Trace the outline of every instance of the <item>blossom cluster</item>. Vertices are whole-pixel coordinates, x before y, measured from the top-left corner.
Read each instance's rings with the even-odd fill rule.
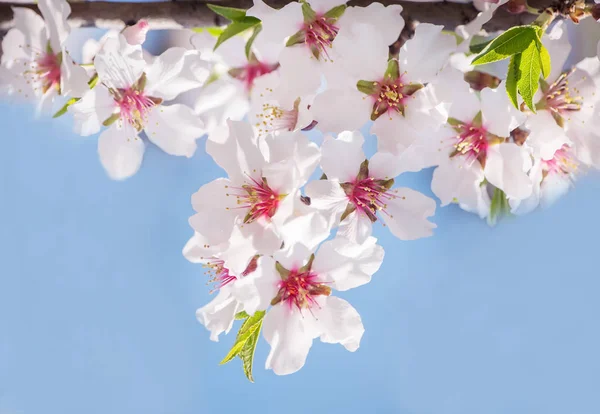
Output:
[[[7,95],[36,99],[40,113],[60,106],[56,116],[72,113],[75,132],[87,136],[99,133],[98,151],[102,165],[112,179],[124,179],[138,172],[148,141],[171,155],[191,157],[197,148],[197,139],[206,135],[206,151],[228,175],[203,185],[191,198],[195,214],[188,220],[195,233],[182,250],[187,260],[205,265],[217,295],[196,314],[215,340],[231,330],[236,318],[245,320],[226,362],[239,355],[250,379],[254,350],[260,331],[272,349],[265,365],[277,374],[290,374],[303,367],[314,339],[340,344],[350,351],[358,349],[364,328],[357,310],[333,293],[366,285],[381,265],[385,252],[372,235],[373,225],[380,221],[401,241],[432,236],[436,201],[412,189],[394,186],[399,174],[434,167],[431,189],[443,205],[453,203],[494,223],[500,212],[522,214],[549,205],[568,190],[583,170],[600,167],[600,115],[596,92],[600,79],[600,60],[595,56],[565,67],[571,47],[564,22],[542,26],[539,50],[547,51],[551,61],[528,98],[520,81],[507,76],[514,59],[475,65],[473,47],[496,36],[480,37],[481,28],[503,3],[477,3],[482,11],[476,19],[451,33],[429,23],[418,24],[411,39],[398,48],[394,46],[405,25],[400,5],[351,7],[342,0],[294,1],[277,10],[258,0],[248,11],[221,8],[227,17],[245,22],[238,35],[228,36],[220,27],[190,32],[190,47],[173,47],[156,57],[142,49],[149,23],[142,21],[87,45],[82,64],[75,63],[65,45],[71,31],[67,19],[71,9],[65,0],[38,0],[42,17],[29,8],[14,8],[15,26],[5,36],[0,71],[0,87]],[[363,152],[365,127],[377,138],[377,152],[368,159]],[[516,81],[525,100],[521,103],[506,92]],[[320,144],[310,139],[310,130],[325,134]]]

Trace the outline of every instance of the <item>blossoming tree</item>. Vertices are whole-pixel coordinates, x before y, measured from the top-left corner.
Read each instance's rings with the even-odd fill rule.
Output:
[[[436,201],[414,190],[395,186],[397,175],[434,167],[431,189],[442,205],[454,203],[493,224],[503,215],[524,214],[549,205],[565,193],[584,170],[600,167],[599,55],[573,61],[569,33],[582,18],[599,19],[600,6],[580,0],[507,0],[440,3],[315,0],[212,4],[195,2],[133,3],[79,2],[70,4],[63,0],[41,0],[36,4],[0,4],[0,30],[5,30],[0,65],[0,89],[5,99],[31,100],[40,116],[71,114],[75,132],[83,136],[98,134],[98,155],[110,178],[122,181],[140,169],[146,144],[152,143],[170,155],[192,157],[202,136],[208,152],[227,176],[201,185],[190,201],[196,213],[188,220],[194,232],[182,251],[185,258],[206,268],[216,296],[196,314],[215,342],[240,319],[239,331],[222,363],[240,357],[245,374],[251,381],[254,354],[261,332],[271,348],[265,367],[280,375],[294,373],[304,365],[313,341],[338,343],[353,353],[359,347],[364,328],[358,311],[333,293],[366,285],[382,264],[384,252],[371,230],[380,222],[402,241],[433,236]],[[184,29],[189,39],[185,47],[173,47],[154,57],[143,48],[148,29]],[[69,50],[67,40],[75,26],[111,25],[103,39],[87,41],[84,52]],[[377,138],[377,153],[365,156],[363,130]]]

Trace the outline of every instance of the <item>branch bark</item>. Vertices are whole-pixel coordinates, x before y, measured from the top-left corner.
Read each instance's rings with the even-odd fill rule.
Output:
[[[206,4],[210,3],[246,9],[252,6],[252,0],[215,0],[211,1],[178,1],[143,3],[114,2],[100,1],[71,3],[72,12],[70,18],[73,25],[83,27],[120,28],[127,24],[131,24],[141,19],[147,19],[153,29],[170,29],[212,26],[226,24],[227,21],[210,10]],[[403,15],[417,22],[426,22],[445,26],[446,30],[453,30],[456,26],[467,23],[479,13],[471,3],[431,2],[413,2],[401,0],[377,0],[385,5],[398,4],[403,6]],[[500,8],[492,20],[484,28],[490,31],[503,30],[516,25],[527,24],[534,20],[534,16],[526,13],[516,15],[508,13],[504,8]],[[12,25],[12,7],[29,7],[39,13],[37,6],[33,4],[0,3],[0,31],[9,29]],[[542,9],[553,4],[555,0],[530,0],[529,4],[535,8]],[[290,0],[268,0],[269,5],[279,8],[290,2]],[[374,0],[350,0],[348,4],[356,6],[366,6]]]

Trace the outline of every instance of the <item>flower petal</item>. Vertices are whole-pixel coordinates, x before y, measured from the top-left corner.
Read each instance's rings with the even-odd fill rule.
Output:
[[[206,150],[213,158],[216,163],[226,171],[231,180],[237,183],[243,183],[250,177],[257,179],[262,179],[262,170],[265,164],[265,159],[257,145],[257,141],[251,126],[247,122],[230,121],[227,122],[227,128],[220,128],[214,131],[208,138],[206,146]]]
[[[148,119],[144,128],[149,140],[155,144],[168,154],[182,156],[191,157],[194,153],[197,147],[196,140],[204,134],[203,123],[196,114],[187,106],[180,104],[174,104],[167,106],[159,106],[152,109],[148,114]]]
[[[276,295],[278,291],[278,285],[281,279],[275,268],[275,262],[270,256],[262,256],[257,261],[256,269],[247,275],[235,281],[231,287],[232,294],[242,305],[244,310],[250,315],[260,310],[265,310],[269,307],[272,300]]]
[[[157,97],[166,100],[171,100],[177,97],[181,93],[202,86],[209,75],[208,65],[200,59],[199,53],[195,51],[191,51],[180,47],[174,47],[169,49],[154,59],[152,63],[145,70],[147,77],[147,86],[145,91],[147,95]]]
[[[318,123],[318,129],[324,133],[339,133],[346,130],[358,130],[369,120],[373,107],[373,98],[358,91],[354,84],[354,88],[337,89],[329,89],[316,96],[311,107],[314,118]]]
[[[384,212],[381,216],[392,233],[401,240],[414,240],[419,238],[428,237],[433,234],[433,229],[437,227],[434,223],[428,221],[427,217],[433,216],[435,212],[436,204],[434,200],[416,191],[409,188],[396,188],[389,191],[393,196],[388,202],[385,208]]]
[[[74,131],[83,136],[88,136],[97,133],[102,127],[102,123],[112,115],[117,108],[115,101],[106,88],[102,85],[97,85],[96,87],[86,92],[77,103],[69,107],[69,111],[73,113],[74,119]]]
[[[342,182],[349,182],[355,179],[359,171],[361,163],[366,160],[362,147],[364,142],[364,138],[360,131],[346,131],[339,134],[337,139],[326,139],[323,143],[321,149],[321,167],[328,179],[336,179]]]
[[[120,126],[116,123],[101,134],[98,139],[98,150],[101,162],[110,177],[116,180],[121,180],[129,177],[135,174],[139,169],[142,163],[145,146],[143,140],[139,138],[136,130],[128,124]]]
[[[513,198],[522,199],[527,197],[531,194],[533,185],[530,178],[527,173],[531,167],[531,159],[524,149],[513,143],[501,143],[503,144],[493,145],[488,148],[486,164],[484,170],[486,178],[490,183],[504,191],[509,198]]]
[[[220,289],[218,295],[209,303],[196,311],[196,316],[199,322],[207,328],[211,332],[210,339],[213,341],[218,342],[219,335],[224,332],[227,333],[231,330],[236,314],[241,310],[241,306],[230,293],[230,291],[225,287]]]
[[[62,47],[66,40],[70,32],[70,27],[67,21],[67,17],[70,15],[71,11],[70,5],[64,0],[39,0],[38,5],[45,21],[51,48],[56,53],[62,50]]]
[[[358,312],[346,301],[340,298],[332,296],[319,298],[320,307],[315,307],[313,312],[318,322],[319,328],[321,332],[320,338],[323,343],[338,343],[345,347],[348,351],[353,352],[359,348],[360,342],[365,330]]]
[[[480,92],[481,102],[481,107],[484,125],[490,132],[501,137],[508,137],[511,131],[520,125],[526,120],[527,116],[515,108],[510,102],[503,85],[495,89],[485,88]]]
[[[376,244],[378,239],[369,236],[363,244],[353,242],[344,238],[338,237],[322,244],[317,252],[313,263],[312,270],[331,286],[334,290],[344,291],[369,283],[372,275],[380,269],[384,256],[384,251],[382,247]]]
[[[285,375],[295,373],[304,366],[307,357],[313,341],[319,334],[314,326],[314,317],[308,313],[304,315],[295,307],[290,308],[282,304],[280,304],[271,308],[264,318],[263,327],[263,334],[265,339],[272,348],[267,358],[265,368],[273,370],[276,375]]]

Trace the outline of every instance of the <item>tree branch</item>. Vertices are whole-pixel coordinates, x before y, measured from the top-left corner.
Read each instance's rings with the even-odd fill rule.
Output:
[[[70,18],[73,25],[82,27],[121,28],[126,24],[130,24],[144,18],[148,20],[153,29],[170,29],[212,26],[226,24],[226,20],[212,12],[205,4],[210,3],[246,9],[252,6],[252,0],[215,0],[210,2],[200,1],[180,1],[141,3],[121,3],[101,1],[71,3],[72,12]],[[385,5],[400,4],[404,7],[403,15],[415,21],[444,25],[446,29],[450,30],[473,19],[478,13],[471,3],[429,2],[412,2],[400,0],[377,0]],[[530,14],[510,14],[501,7],[490,22],[483,27],[489,31],[502,30],[517,25],[530,23],[535,17]],[[13,14],[11,7],[28,7],[39,13],[37,6],[33,4],[0,3],[0,31],[9,29],[12,25]],[[535,8],[542,9],[553,4],[555,0],[530,0],[529,4]],[[290,2],[290,0],[267,0],[271,6],[279,8]],[[348,5],[367,6],[373,0],[351,0]]]

